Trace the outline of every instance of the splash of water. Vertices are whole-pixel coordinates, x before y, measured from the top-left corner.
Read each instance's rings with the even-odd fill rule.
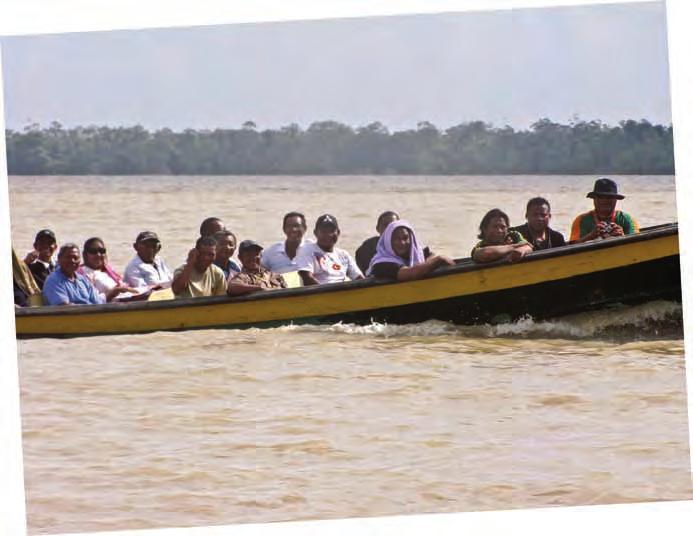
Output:
[[[567,338],[571,339],[600,338],[627,340],[641,340],[665,338],[683,338],[682,306],[678,302],[654,301],[636,306],[622,306],[596,311],[576,314],[555,319],[536,321],[528,315],[514,322],[494,325],[458,326],[446,322],[433,320],[415,324],[397,325],[373,322],[367,325],[359,325],[340,322],[329,326],[309,325],[291,325],[276,329],[284,331],[315,332],[383,337],[390,337],[458,335],[463,337],[512,338]]]

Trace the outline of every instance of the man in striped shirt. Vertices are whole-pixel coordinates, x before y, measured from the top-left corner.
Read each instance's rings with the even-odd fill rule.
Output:
[[[587,193],[587,197],[593,199],[594,205],[594,210],[578,215],[571,226],[570,242],[584,242],[600,238],[617,237],[640,232],[639,226],[636,220],[628,214],[616,209],[616,203],[626,197],[618,193],[616,182],[608,178],[601,178],[596,181],[592,192]]]

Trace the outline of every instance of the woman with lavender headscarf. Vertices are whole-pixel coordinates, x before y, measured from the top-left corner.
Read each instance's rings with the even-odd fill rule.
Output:
[[[432,255],[426,259],[422,249],[418,244],[412,226],[404,220],[398,220],[390,223],[381,235],[377,244],[376,253],[371,261],[367,274],[380,279],[393,279],[397,281],[407,281],[421,278],[441,265],[454,265],[454,260],[441,255]]]

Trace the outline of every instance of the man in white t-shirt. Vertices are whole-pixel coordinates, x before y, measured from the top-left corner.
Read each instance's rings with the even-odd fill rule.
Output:
[[[354,259],[345,250],[335,247],[340,231],[336,218],[329,214],[324,214],[317,219],[314,231],[316,238],[316,243],[306,243],[299,248],[296,257],[296,265],[304,285],[311,285],[340,282],[345,281],[347,277],[353,280],[363,278],[363,274],[358,268]]]

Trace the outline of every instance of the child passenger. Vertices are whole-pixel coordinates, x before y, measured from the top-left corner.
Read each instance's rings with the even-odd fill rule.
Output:
[[[502,210],[495,208],[486,213],[479,226],[480,234],[477,236],[481,239],[472,250],[471,255],[472,259],[479,263],[491,262],[496,260],[503,259],[511,263],[519,260],[534,249],[518,231],[509,231],[509,218]]]

